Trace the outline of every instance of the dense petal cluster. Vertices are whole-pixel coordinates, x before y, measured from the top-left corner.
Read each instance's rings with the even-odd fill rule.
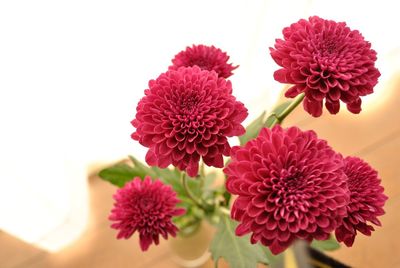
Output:
[[[247,110],[242,103],[237,101],[232,94],[232,87],[230,81],[218,77],[216,73],[203,70],[196,66],[194,67],[182,67],[177,70],[170,70],[162,74],[155,80],[149,81],[149,89],[145,90],[145,95],[138,104],[136,117],[131,123],[137,129],[131,136],[141,144],[149,148],[146,157],[146,162],[150,165],[165,168],[171,164],[188,173],[192,177],[197,175],[200,157],[206,165],[223,168],[223,155],[229,155],[230,148],[227,137],[243,135],[245,130],[241,123],[247,116]]]
[[[172,217],[181,215],[185,213],[184,209],[175,207],[179,201],[176,197],[176,193],[172,190],[171,186],[164,185],[160,180],[152,181],[150,177],[146,177],[143,181],[140,177],[136,177],[122,188],[117,190],[116,194],[114,195],[115,203],[110,215],[109,220],[116,222],[111,225],[112,228],[119,230],[117,237],[119,239],[123,238],[128,240],[137,230],[139,234],[141,250],[146,251],[152,242],[159,245],[159,234],[166,240],[168,235],[175,236],[178,230],[172,221]]]
[[[176,55],[172,61],[173,65],[168,68],[176,70],[180,67],[188,67],[197,66],[203,70],[214,71],[218,74],[219,77],[227,78],[233,74],[232,71],[238,67],[228,63],[229,57],[226,52],[220,51],[222,50],[213,46],[198,45],[194,45],[191,47],[187,47],[186,50],[182,51]]]
[[[350,193],[350,201],[347,207],[348,215],[343,219],[343,223],[335,231],[336,237],[339,242],[343,242],[348,246],[352,246],[357,232],[357,230],[364,234],[369,236],[374,229],[368,222],[370,222],[378,226],[382,226],[377,217],[383,215],[384,213],[383,207],[388,197],[383,194],[384,189],[380,184],[380,180],[376,171],[367,163],[356,157],[348,157],[344,159],[345,165],[344,170],[347,177],[348,186]]]
[[[305,96],[303,103],[305,110],[315,117],[321,116],[323,101],[325,99],[325,105],[330,113],[335,114],[339,111],[341,101],[346,103],[348,110],[353,113],[359,113],[361,109],[361,97],[372,93],[380,74],[375,66],[375,62],[377,58],[376,53],[371,47],[370,43],[366,41],[359,31],[350,29],[343,21],[339,23],[314,16],[306,20],[302,19],[283,30],[284,40],[277,39],[274,48],[270,48],[271,56],[281,68],[274,73],[274,79],[280,82],[294,84],[286,91],[285,95],[292,98],[304,92]]]
[[[341,219],[345,216],[348,199],[348,191],[341,156],[333,151],[326,141],[318,139],[314,131],[302,131],[296,127],[286,129],[276,126],[271,130],[266,128],[262,129],[258,137],[250,141],[242,147],[237,146],[232,148],[230,164],[223,170],[228,177],[226,187],[229,192],[237,196],[232,208],[231,216],[240,222],[236,230],[237,235],[251,234],[251,243],[260,242],[269,248],[275,254],[282,252],[296,239],[303,239],[308,241],[328,239],[330,233],[341,223]]]

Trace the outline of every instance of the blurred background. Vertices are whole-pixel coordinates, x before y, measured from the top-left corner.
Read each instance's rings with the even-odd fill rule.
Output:
[[[248,124],[264,110],[270,110],[281,98],[282,85],[274,81],[272,74],[278,68],[269,55],[268,49],[281,34],[283,28],[300,19],[313,15],[338,21],[346,21],[350,28],[360,30],[378,53],[377,65],[382,74],[375,93],[363,99],[363,113],[356,116],[343,111],[337,116],[325,115],[318,119],[313,119],[299,108],[285,124],[295,124],[305,129],[314,129],[337,150],[349,155],[357,155],[366,159],[380,172],[389,200],[386,206],[387,214],[382,218],[383,224],[370,238],[359,237],[352,249],[343,248],[331,255],[356,267],[400,267],[400,244],[395,240],[399,233],[400,184],[399,180],[400,122],[398,111],[400,103],[400,36],[397,31],[400,23],[396,1],[338,1],[308,0],[286,1],[270,0],[238,1],[230,0],[174,1],[0,1],[0,229],[0,267],[176,267],[171,258],[166,242],[144,254],[140,252],[136,238],[126,241],[117,241],[107,221],[115,188],[99,180],[95,174],[101,168],[116,162],[132,154],[143,160],[146,150],[129,138],[133,128],[129,123],[134,118],[136,105],[147,86],[148,81],[166,70],[175,54],[193,44],[215,45],[231,55],[231,62],[240,66],[231,78],[235,95],[249,110]]]

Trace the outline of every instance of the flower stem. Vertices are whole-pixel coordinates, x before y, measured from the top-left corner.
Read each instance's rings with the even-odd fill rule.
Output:
[[[188,185],[187,181],[187,177],[184,171],[183,173],[182,171],[181,176],[181,181],[186,194],[193,202],[195,205],[203,209],[205,209],[205,208],[202,203],[201,200],[197,199],[191,191]]]
[[[193,221],[191,221],[181,226],[179,226],[179,231],[180,229],[179,235],[184,237],[188,237],[195,233],[199,228],[201,223],[201,219],[196,219]]]
[[[206,177],[205,173],[205,169],[204,162],[201,162],[200,169],[200,188],[203,189],[204,185],[205,177]]]
[[[303,100],[306,94],[302,93],[296,97],[280,114],[276,115],[275,116],[275,121],[271,124],[271,128],[277,124],[280,124]]]
[[[231,215],[231,213],[229,209],[225,207],[219,207],[219,210],[221,213],[222,214],[229,216]]]

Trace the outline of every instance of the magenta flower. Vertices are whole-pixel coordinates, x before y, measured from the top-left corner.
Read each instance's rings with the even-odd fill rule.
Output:
[[[238,67],[231,64],[228,64],[229,56],[224,52],[220,49],[213,46],[198,45],[194,45],[191,47],[187,47],[186,50],[182,51],[176,55],[172,61],[173,65],[168,68],[171,69],[176,70],[180,67],[188,67],[197,66],[203,70],[214,71],[218,74],[219,77],[227,78],[233,74],[232,71]]]
[[[271,130],[267,128],[262,129],[258,137],[250,141],[242,147],[237,146],[232,148],[230,164],[223,170],[227,177],[226,187],[229,192],[238,196],[233,205],[231,212],[232,218],[240,222],[236,230],[237,235],[251,234],[251,243],[260,242],[264,245],[269,247],[272,253],[277,254],[289,247],[295,239],[303,239],[308,241],[328,239],[330,233],[341,223],[341,219],[346,215],[346,208],[349,198],[343,167],[342,157],[334,152],[325,140],[318,139],[314,131],[302,131],[295,126],[283,130],[280,126],[276,126]]]
[[[314,16],[306,20],[302,19],[283,30],[284,40],[276,39],[275,48],[270,48],[271,56],[281,68],[274,73],[274,77],[278,82],[293,84],[286,92],[284,96],[293,98],[304,91],[305,97],[303,103],[304,109],[314,117],[321,116],[323,101],[325,99],[325,106],[331,114],[336,114],[340,107],[339,99],[346,104],[349,111],[358,114],[361,110],[361,97],[373,93],[373,88],[377,84],[380,73],[374,64],[377,58],[376,53],[371,47],[370,43],[366,41],[359,31],[350,29],[343,21],[339,23]]]
[[[177,70],[170,70],[162,74],[155,80],[149,81],[149,89],[145,90],[145,95],[138,104],[136,117],[131,123],[137,130],[130,136],[149,149],[146,156],[146,161],[149,165],[164,168],[171,164],[182,170],[186,170],[189,176],[197,176],[200,158],[202,158],[205,164],[219,168],[223,167],[223,155],[227,156],[231,152],[227,137],[243,135],[245,130],[241,123],[247,116],[247,110],[242,103],[237,101],[232,94],[231,82],[218,77],[216,73],[202,70],[196,66],[194,67],[182,67]]]
[[[170,186],[165,185],[159,180],[152,181],[147,175],[143,181],[138,176],[129,182],[122,188],[118,189],[114,197],[116,201],[109,217],[110,220],[116,222],[111,225],[112,228],[119,230],[117,239],[128,239],[137,231],[139,232],[140,246],[143,251],[146,251],[153,241],[157,246],[159,243],[159,234],[165,239],[168,239],[168,234],[175,237],[178,230],[172,221],[172,217],[181,215],[185,213],[184,209],[175,207],[180,201],[176,198],[176,194]]]
[[[348,215],[343,219],[343,223],[335,230],[336,237],[339,242],[343,242],[349,247],[353,245],[357,230],[366,235],[370,236],[374,228],[367,223],[370,222],[378,226],[382,226],[377,217],[383,215],[384,213],[383,207],[388,197],[383,193],[384,189],[380,184],[380,180],[376,171],[367,163],[356,157],[348,157],[344,159],[345,166],[344,170],[347,177],[348,187],[350,191],[350,201],[347,207]]]

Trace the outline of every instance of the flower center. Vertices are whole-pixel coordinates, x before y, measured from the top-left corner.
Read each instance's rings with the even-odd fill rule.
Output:
[[[287,197],[291,195],[295,194],[303,188],[302,186],[304,185],[304,181],[301,175],[296,171],[289,172],[289,171],[284,169],[282,170],[281,170],[279,178],[276,178],[276,189],[278,190],[278,194],[282,197]]]
[[[277,204],[283,207],[288,211],[295,211],[299,209],[299,207],[303,207],[304,192],[303,192],[305,184],[304,177],[296,171],[290,172],[286,170],[282,170],[280,173],[280,178],[276,178],[277,181],[275,185],[276,194],[278,198]]]
[[[324,57],[334,55],[337,53],[338,47],[337,40],[332,38],[328,38],[324,38],[324,39],[317,42],[315,46],[317,55]]]
[[[195,94],[184,97],[184,95],[177,104],[177,113],[176,117],[178,120],[181,129],[185,129],[193,134],[195,129],[197,129],[202,123],[198,121],[202,116],[200,98]]]
[[[180,107],[181,116],[182,115],[192,115],[195,111],[196,113],[198,101],[196,97],[194,96],[190,96],[187,98],[182,100],[179,107]]]
[[[323,51],[328,52],[329,54],[333,54],[331,53],[336,52],[336,42],[333,40],[327,40],[327,41],[323,43]]]
[[[301,184],[299,181],[301,181],[297,178],[292,177],[289,177],[282,179],[283,183],[283,187],[287,189],[287,190],[291,192],[297,190],[298,188]]]
[[[196,59],[192,60],[191,65],[192,66],[197,65],[200,69],[205,70],[211,70],[211,66],[210,61],[202,58],[198,58],[200,59]]]
[[[153,206],[154,202],[151,198],[145,197],[144,197],[139,200],[139,206],[142,212],[148,212]]]

